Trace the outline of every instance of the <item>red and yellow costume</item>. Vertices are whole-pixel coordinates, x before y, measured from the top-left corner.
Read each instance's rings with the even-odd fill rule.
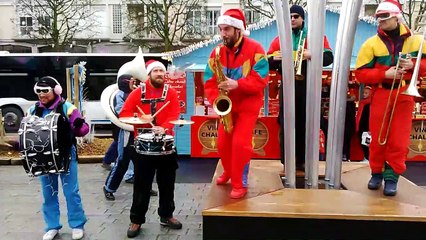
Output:
[[[399,36],[392,38],[379,28],[377,35],[370,38],[362,45],[357,58],[355,74],[357,80],[373,87],[370,109],[370,120],[369,124],[372,139],[370,146],[370,165],[372,174],[380,174],[384,173],[386,179],[385,162],[391,167],[390,172],[390,177],[397,181],[399,175],[403,173],[407,169],[405,164],[410,138],[410,134],[412,123],[412,115],[414,104],[413,97],[407,95],[399,94],[396,102],[395,109],[392,120],[390,123],[390,131],[385,145],[379,145],[378,139],[383,119],[386,121],[383,128],[381,137],[384,138],[388,127],[390,114],[397,91],[399,79],[398,78],[391,93],[392,79],[385,78],[385,72],[392,66],[396,66],[399,56],[399,52],[408,53],[412,56],[417,56],[421,41],[421,36],[413,36],[408,27],[400,23],[399,26]],[[407,70],[407,74],[402,75],[404,80],[401,86],[400,93],[405,91],[408,86],[408,82],[411,78],[413,69]],[[426,76],[426,59],[421,58],[419,76]],[[390,108],[386,113],[387,117],[384,116],[389,94],[391,94],[390,103]],[[424,58],[425,48],[423,48],[423,56]],[[411,60],[415,63],[415,59]]]
[[[218,129],[218,150],[224,170],[223,177],[230,179],[233,189],[243,189],[243,172],[245,165],[249,163],[253,149],[252,144],[252,134],[261,108],[263,104],[264,90],[267,84],[268,67],[268,63],[265,52],[261,45],[257,42],[245,36],[241,36],[232,49],[221,45],[220,54],[220,61],[224,67],[223,71],[226,76],[237,81],[239,86],[235,89],[230,91],[228,95],[232,102],[232,115],[234,127],[232,133],[225,133],[222,123]],[[207,80],[205,86],[205,95],[212,104],[219,94],[217,76],[213,74],[215,55],[215,50],[210,55],[203,79]]]

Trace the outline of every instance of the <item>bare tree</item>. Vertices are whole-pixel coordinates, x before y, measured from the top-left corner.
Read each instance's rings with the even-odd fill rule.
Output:
[[[408,26],[409,28],[415,30],[413,31],[417,31],[421,28],[421,24],[424,23],[424,17],[426,10],[426,4],[425,0],[410,0],[403,2],[400,3],[404,3],[402,13],[404,21]]]
[[[175,48],[183,45],[183,42],[189,40],[190,37],[194,37],[201,36],[202,30],[201,18],[202,8],[202,0],[140,0],[141,4],[128,4],[129,16],[129,21],[134,23],[132,29],[129,34],[137,38],[153,37],[157,37],[161,39],[161,43],[164,44],[164,51],[169,51]]]
[[[275,14],[274,8],[275,9],[273,0],[240,0],[240,4],[246,8],[259,13],[264,16],[268,18],[272,18],[276,15]],[[295,5],[299,5],[303,7],[306,7],[306,0],[289,0],[289,6]]]
[[[27,35],[32,39],[38,40],[42,43],[50,45],[54,51],[63,51],[65,47],[73,43],[73,40],[77,34],[85,33],[87,34],[86,38],[90,38],[90,36],[96,34],[94,30],[98,23],[94,18],[94,12],[91,10],[92,0],[17,0],[18,15],[26,17],[18,17],[21,33],[23,35]]]

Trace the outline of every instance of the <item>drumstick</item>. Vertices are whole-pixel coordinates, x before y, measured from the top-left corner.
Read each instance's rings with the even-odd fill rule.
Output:
[[[142,109],[137,105],[136,106],[140,113],[144,116],[146,115]],[[155,126],[152,122],[149,122],[152,127]]]
[[[161,110],[162,112],[162,108],[163,110],[170,102],[171,101],[167,101],[153,116],[152,114],[152,118],[154,118]]]
[[[146,115],[141,108],[137,105],[136,106],[137,108],[142,115]]]

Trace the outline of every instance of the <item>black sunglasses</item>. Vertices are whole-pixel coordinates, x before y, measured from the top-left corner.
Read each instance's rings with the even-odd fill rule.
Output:
[[[296,14],[295,15],[291,15],[291,18],[297,19],[301,16]]]
[[[378,19],[387,19],[391,17],[391,14],[389,13],[383,13],[375,15],[375,18]]]
[[[48,93],[53,89],[49,88],[47,89],[35,89],[36,94],[42,94],[40,93],[47,94]]]

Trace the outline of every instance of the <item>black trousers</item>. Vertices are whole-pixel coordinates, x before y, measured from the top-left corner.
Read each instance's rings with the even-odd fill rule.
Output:
[[[176,169],[178,168],[177,159],[177,153],[172,153],[174,154],[156,156],[135,154],[134,161],[134,179],[133,200],[130,212],[130,219],[133,224],[141,224],[145,223],[145,215],[149,207],[150,195],[154,176],[155,174],[159,191],[159,204],[158,213],[160,217],[167,218],[172,217],[175,209],[174,196],[174,189],[176,174]]]
[[[359,130],[358,134],[360,141],[361,146],[363,151],[364,157],[365,159],[369,160],[369,147],[362,144],[362,135],[364,131]]]

